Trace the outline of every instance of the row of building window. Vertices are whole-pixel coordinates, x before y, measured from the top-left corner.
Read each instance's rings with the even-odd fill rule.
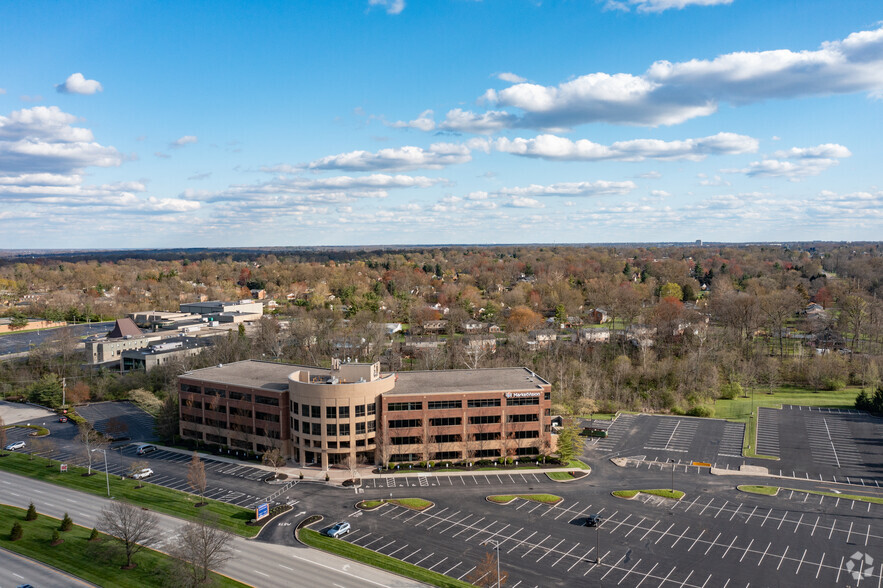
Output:
[[[351,441],[327,441],[327,449],[347,449],[351,448]],[[366,439],[357,439],[355,442],[355,447],[365,447],[374,444],[374,437],[369,437]],[[321,448],[322,442],[318,440],[311,441],[304,438],[303,443],[304,446],[309,447]],[[298,437],[294,437],[293,442],[297,445],[301,445],[301,439]]]
[[[422,443],[422,437],[416,436],[406,436],[402,437],[391,437],[390,441],[392,445],[412,445]],[[435,435],[431,437],[431,442],[437,444],[461,442],[462,436],[458,434],[446,434],[444,435]],[[474,433],[471,439],[478,441],[501,440],[501,432],[490,432],[488,433]],[[533,439],[538,438],[540,434],[538,430],[514,431],[514,439]]]
[[[206,387],[202,389],[198,386],[182,383],[180,388],[182,392],[197,394],[203,394],[213,396],[220,398],[226,398],[226,391],[221,389]],[[254,395],[254,402],[258,404],[264,404],[270,406],[279,406],[279,398]],[[230,400],[235,400],[252,402],[252,394],[235,391],[230,391],[229,396]],[[194,401],[194,405],[198,403],[201,405],[198,401]]]
[[[412,428],[422,427],[423,422],[422,419],[396,419],[388,421],[389,429]],[[501,415],[484,415],[468,417],[468,421],[469,425],[497,424],[501,423]],[[445,418],[434,418],[429,420],[432,427],[455,426],[462,425],[462,417],[447,417]],[[528,414],[517,414],[507,415],[507,422],[512,423],[535,422],[539,422],[539,415],[533,413]]]
[[[316,436],[321,436],[321,423],[303,421],[302,425],[299,421],[292,419],[291,423],[291,427],[293,431]],[[350,433],[350,423],[326,423],[326,436],[348,436]],[[367,422],[359,422],[355,423],[355,433],[358,435],[375,432],[376,428],[376,422],[372,420]]]
[[[457,460],[465,458],[462,451],[444,451],[432,453],[430,459],[435,460]],[[403,453],[399,454],[393,454],[390,458],[390,462],[414,462],[424,460],[423,455],[414,453]],[[497,458],[501,456],[500,449],[484,449],[472,452],[472,457],[477,459],[486,458]],[[516,456],[520,457],[538,455],[539,449],[532,447],[525,447],[516,449]]]
[[[291,401],[291,413],[296,415],[300,412],[301,416],[316,419],[321,419],[321,407],[316,405],[300,405],[296,402]],[[327,419],[343,419],[350,418],[350,406],[326,406],[325,415]],[[354,409],[355,418],[376,415],[376,403],[372,403],[365,405],[356,405]]]
[[[462,409],[463,405],[462,400],[445,400],[443,401],[428,401],[427,406],[428,410]],[[423,410],[423,402],[394,402],[387,405],[388,411],[404,411]],[[493,398],[489,399],[471,399],[467,401],[467,408],[473,408],[501,407],[502,403],[500,398]],[[540,405],[540,397],[509,398],[506,399],[507,406],[519,406]]]

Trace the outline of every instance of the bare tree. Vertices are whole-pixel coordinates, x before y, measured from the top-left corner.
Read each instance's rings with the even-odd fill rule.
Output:
[[[473,585],[487,588],[503,586],[508,578],[508,573],[501,570],[498,577],[498,561],[492,552],[487,552],[484,557],[466,579]]]
[[[375,459],[381,469],[388,468],[393,449],[391,444],[389,432],[388,428],[383,426],[378,420],[377,426],[379,427],[375,439],[376,446]]]
[[[129,430],[128,424],[125,421],[118,417],[111,417],[108,421],[105,427],[105,433],[111,440],[115,440],[127,434]]]
[[[200,496],[201,502],[196,506],[201,506],[205,504],[204,496],[207,484],[204,462],[200,458],[195,450],[188,468],[187,481],[190,488]]]
[[[287,461],[279,448],[274,447],[265,452],[262,457],[262,464],[273,468],[274,479],[278,478],[278,469],[286,465]]]
[[[149,466],[148,462],[143,460],[137,460],[130,463],[128,470],[130,477],[135,477],[133,476]],[[142,488],[143,484],[142,479],[138,479],[136,488]]]
[[[359,477],[359,469],[364,463],[364,459],[351,454],[344,459],[343,463],[349,474],[351,480],[355,483],[357,476]]]
[[[102,511],[98,524],[99,530],[116,538],[123,544],[126,556],[126,568],[131,569],[135,567],[132,561],[133,556],[150,542],[156,539],[158,535],[158,520],[156,515],[145,509],[121,502],[112,502],[108,508]]]
[[[0,416],[0,456],[4,456],[8,454],[2,452],[5,448],[7,444],[7,436],[5,423],[4,419]]]
[[[178,534],[179,540],[172,549],[172,555],[179,559],[183,573],[181,579],[186,581],[187,586],[195,588],[207,582],[209,572],[223,566],[233,555],[229,544],[232,539],[230,534],[219,529],[216,525],[216,518],[211,517],[209,513],[203,513],[199,520],[190,522],[180,528]]]
[[[79,432],[75,440],[82,446],[82,450],[88,464],[87,475],[91,475],[91,470],[93,459],[93,451],[103,448],[106,444],[105,438],[88,423],[84,423],[78,424]]]
[[[45,457],[47,461],[47,466],[51,465],[51,458],[55,451],[55,443],[51,438],[47,436],[37,437],[31,441],[32,449],[31,455],[39,455]]]

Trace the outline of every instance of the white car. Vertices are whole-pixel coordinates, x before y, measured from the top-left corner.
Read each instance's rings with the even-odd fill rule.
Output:
[[[5,450],[9,451],[13,451],[25,448],[26,444],[25,441],[16,441],[6,445]]]
[[[150,476],[155,472],[150,468],[144,468],[130,476],[134,479],[139,480],[146,478]]]

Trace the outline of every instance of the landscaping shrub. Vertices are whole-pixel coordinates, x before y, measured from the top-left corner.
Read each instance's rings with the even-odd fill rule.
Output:
[[[17,520],[13,525],[10,534],[10,541],[16,541],[22,538],[23,534],[23,529],[21,524]]]
[[[73,527],[73,521],[66,512],[60,526],[60,530],[64,532],[70,531]]]
[[[38,515],[34,504],[31,502],[28,508],[26,515],[25,520],[30,521],[36,520]]]

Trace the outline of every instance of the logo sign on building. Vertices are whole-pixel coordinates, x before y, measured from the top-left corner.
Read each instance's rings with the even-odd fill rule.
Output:
[[[261,520],[269,515],[269,503],[264,503],[260,505],[255,509],[255,520]]]
[[[60,464],[60,472],[64,473],[68,471],[68,465],[66,464]]]
[[[542,394],[539,392],[507,392],[505,395],[506,398],[521,398],[534,397],[538,397]]]

